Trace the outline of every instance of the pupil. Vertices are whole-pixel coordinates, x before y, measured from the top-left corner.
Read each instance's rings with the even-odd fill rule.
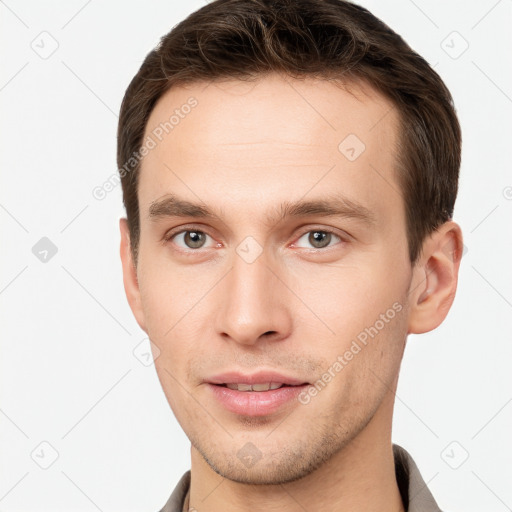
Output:
[[[312,232],[309,238],[312,245],[318,248],[319,247],[324,247],[328,245],[330,241],[331,237],[331,235],[332,234],[321,231],[316,231]]]
[[[204,234],[200,232],[192,231],[190,231],[185,234],[185,240],[186,244],[190,246],[192,248],[197,248],[201,246],[204,242]]]

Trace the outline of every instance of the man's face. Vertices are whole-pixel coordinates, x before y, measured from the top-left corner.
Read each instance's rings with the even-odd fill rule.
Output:
[[[393,395],[407,332],[408,295],[412,271],[408,256],[404,206],[395,172],[398,119],[389,102],[369,88],[351,87],[352,94],[332,83],[270,76],[255,82],[232,81],[173,88],[155,105],[145,132],[158,143],[143,159],[139,184],[141,234],[137,272],[141,309],[138,320],[160,352],[154,364],[171,408],[193,446],[216,472],[230,479],[250,483],[279,483],[306,476],[364,431],[389,433]],[[299,389],[287,386],[279,391],[236,391],[220,385],[225,373],[238,373],[241,384],[260,372],[275,372],[305,385]],[[191,208],[179,211],[168,201],[172,196],[212,211],[212,216],[196,216]],[[296,202],[321,202],[340,210],[333,216],[319,208],[285,209]],[[172,130],[157,129],[175,113]]]

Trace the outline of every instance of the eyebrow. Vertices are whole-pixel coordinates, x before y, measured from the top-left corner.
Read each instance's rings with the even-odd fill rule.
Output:
[[[273,211],[268,213],[265,218],[266,225],[271,226],[291,217],[319,216],[351,218],[362,221],[372,227],[376,222],[376,218],[373,212],[361,204],[347,198],[339,196],[307,201],[301,200],[294,202],[284,201]],[[173,194],[169,194],[163,198],[152,202],[149,208],[149,220],[156,220],[168,217],[187,217],[209,219],[217,219],[221,217],[203,204],[191,202],[180,198]]]

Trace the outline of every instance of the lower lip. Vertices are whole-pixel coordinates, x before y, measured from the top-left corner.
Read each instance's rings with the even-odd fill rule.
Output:
[[[243,391],[233,390],[223,386],[207,383],[207,385],[212,391],[216,399],[228,410],[236,414],[248,416],[262,416],[270,414],[277,411],[286,404],[294,401],[298,404],[298,395],[310,385],[308,384],[297,386],[285,386],[274,390],[262,391]]]

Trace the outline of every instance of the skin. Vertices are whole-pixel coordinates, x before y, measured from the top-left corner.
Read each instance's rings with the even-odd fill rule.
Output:
[[[138,322],[160,352],[154,366],[170,406],[191,443],[191,470],[190,507],[211,512],[271,510],[403,511],[395,477],[391,438],[392,412],[400,365],[408,333],[430,332],[444,320],[455,295],[462,243],[460,226],[449,220],[425,240],[419,261],[412,267],[408,257],[404,206],[394,169],[399,117],[388,100],[364,84],[351,84],[349,90],[330,82],[270,75],[249,83],[233,80],[173,88],[160,99],[147,122],[147,135],[193,95],[199,104],[143,159],[139,184],[141,232],[137,265],[133,262],[126,219],[121,219],[121,254],[127,299]],[[229,412],[214,399],[203,379],[230,369],[252,374],[256,369],[272,369],[314,384],[351,346],[352,341],[398,302],[402,309],[305,405],[293,401],[270,415],[254,419]],[[267,221],[283,202],[332,198],[339,195],[368,209],[374,222],[348,216],[307,215]],[[150,205],[171,195],[207,206],[217,214],[213,219],[149,215]],[[366,149],[352,162],[337,147],[348,134],[356,134]],[[263,250],[251,264],[237,253],[237,247],[250,235]],[[165,235],[187,229],[205,232],[203,247],[188,246],[183,233],[165,241]],[[262,456],[250,469],[243,464],[236,453],[250,441]],[[325,247],[315,245],[309,234],[324,230],[333,232]]]

